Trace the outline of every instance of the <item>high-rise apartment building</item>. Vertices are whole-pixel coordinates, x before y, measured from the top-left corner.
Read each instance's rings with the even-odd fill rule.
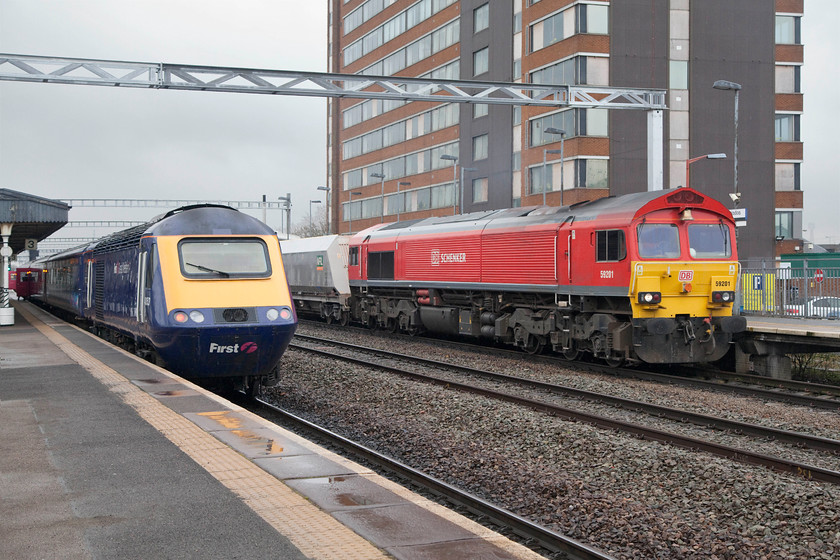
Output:
[[[330,72],[505,82],[524,82],[661,89],[668,91],[664,130],[664,188],[689,185],[728,203],[735,192],[741,193],[738,208],[747,210],[747,225],[738,229],[742,258],[771,257],[802,236],[802,195],[799,178],[803,152],[798,127],[803,107],[799,76],[804,57],[800,31],[803,0],[330,0]],[[647,189],[647,118],[642,110],[515,107],[495,105],[343,99],[329,101],[328,179],[333,193],[334,230],[344,233],[385,221],[540,204],[560,205]],[[695,158],[725,152],[726,159]],[[730,82],[726,90],[712,87],[718,81]]]

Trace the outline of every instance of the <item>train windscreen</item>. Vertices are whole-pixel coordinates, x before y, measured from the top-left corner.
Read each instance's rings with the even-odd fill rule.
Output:
[[[688,233],[690,249],[690,254],[692,258],[730,258],[732,253],[730,241],[729,228],[721,224],[691,224],[688,228]]]
[[[638,226],[637,234],[638,242],[639,256],[643,258],[680,258],[680,249],[679,232],[678,227],[674,224],[643,223]]]
[[[271,276],[271,267],[266,244],[260,239],[213,239],[184,239],[179,244],[179,255],[182,272],[187,278],[255,278]]]

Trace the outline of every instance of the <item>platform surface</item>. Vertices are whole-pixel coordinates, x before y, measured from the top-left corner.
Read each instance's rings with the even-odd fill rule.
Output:
[[[541,556],[346,459],[304,440],[197,386],[56,319],[28,303],[17,303],[15,324],[0,329],[0,558],[101,558],[105,559],[146,558],[420,559],[446,558],[537,559]]]

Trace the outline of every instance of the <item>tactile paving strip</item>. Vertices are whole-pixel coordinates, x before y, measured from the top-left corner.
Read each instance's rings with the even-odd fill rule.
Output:
[[[69,341],[21,306],[16,309],[37,329],[68,356],[83,367],[127,404],[135,409],[137,413],[241,499],[268,523],[285,536],[306,555],[314,559],[385,559],[389,556],[313,505],[286,485],[196,425],[167,407],[109,367]]]

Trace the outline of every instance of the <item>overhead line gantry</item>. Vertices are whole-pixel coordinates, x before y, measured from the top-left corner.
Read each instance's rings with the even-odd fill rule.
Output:
[[[624,109],[646,110],[648,115],[648,190],[662,190],[664,167],[663,153],[664,123],[663,112],[666,108],[666,90],[577,85],[566,85],[431,79],[275,70],[155,63],[49,57],[11,54],[0,54],[0,80],[47,83],[263,94],[296,96],[494,104],[498,105]]]

